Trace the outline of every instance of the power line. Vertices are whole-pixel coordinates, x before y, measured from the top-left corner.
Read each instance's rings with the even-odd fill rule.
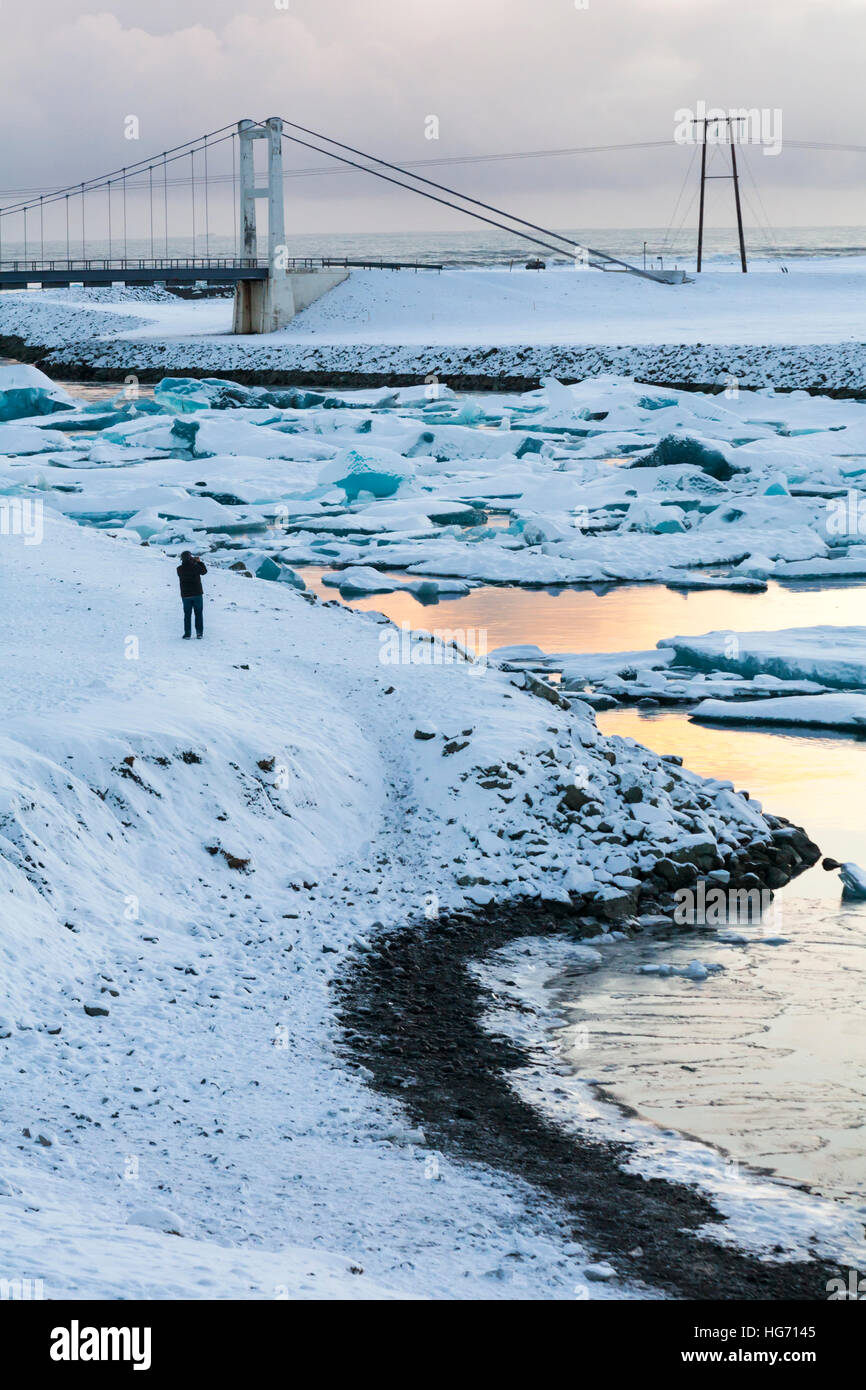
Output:
[[[444,167],[525,160],[553,157],[563,157],[667,147],[677,149],[678,145],[669,138],[662,140],[492,153],[419,160],[403,160],[403,169]],[[866,153],[866,145],[792,140],[785,140],[784,148],[809,150]],[[295,168],[284,166],[284,178],[302,178],[320,176],[334,176],[352,172],[346,168],[319,165]],[[66,189],[56,190],[53,185],[0,189],[0,198],[34,198],[51,193],[67,193]],[[136,176],[130,169],[146,175],[148,166],[161,162],[161,155],[127,168],[127,175],[131,180]],[[233,180],[230,174],[210,175],[209,183],[228,183]],[[188,186],[189,179],[168,179],[168,186]],[[82,192],[78,183],[69,187],[70,194]],[[740,142],[741,146],[746,143],[760,144],[760,141]],[[185,151],[186,146],[174,147]],[[98,180],[88,181],[95,186]],[[209,135],[200,140],[212,139]],[[2,212],[13,211],[10,207]]]
[[[614,264],[645,279],[659,278],[609,254],[594,248],[577,244],[572,240],[444,185],[411,173],[401,167],[326,136],[322,136],[282,117],[283,125],[302,130],[317,140],[336,146],[336,150],[325,149],[283,131],[283,138],[342,162],[427,199],[436,202],[489,225],[561,255],[565,252],[571,257],[584,256],[586,265],[602,270]],[[337,150],[347,150],[406,177],[450,195],[443,197],[407,183],[367,164],[359,164]],[[553,238],[559,245],[508,225],[508,222],[518,223],[520,228],[529,228],[534,232],[540,232],[544,238]],[[495,214],[495,219],[473,210],[474,206]],[[461,203],[469,203],[473,207],[464,207]],[[452,202],[453,197],[459,199],[460,203]]]
[[[404,160],[403,167],[430,167],[532,159],[550,157],[558,157],[664,147],[673,143],[670,139],[641,142],[506,152],[416,160]],[[311,166],[304,168],[284,168],[284,175],[288,177],[303,177],[344,172],[329,166]],[[38,195],[56,191],[53,186],[0,189],[0,197]],[[231,175],[212,176],[211,182],[229,182]],[[212,139],[209,135],[201,138],[201,142]],[[153,157],[152,163],[161,159],[161,155]],[[142,160],[138,165],[145,165],[150,161]],[[174,147],[183,150],[187,146]]]

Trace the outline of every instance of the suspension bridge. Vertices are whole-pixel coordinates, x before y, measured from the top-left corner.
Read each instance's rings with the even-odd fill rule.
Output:
[[[666,283],[682,282],[684,272],[640,268],[605,252],[576,244],[567,237],[398,165],[278,116],[262,121],[244,119],[150,157],[56,191],[26,197],[0,208],[0,289],[39,286],[163,285],[172,287],[213,284],[235,286],[234,332],[272,332],[346,277],[352,267],[441,271],[442,266],[413,262],[289,256],[286,246],[283,153],[286,144],[315,151],[344,166],[460,212],[548,253],[571,259],[581,268],[620,272]],[[233,238],[217,235],[214,229],[231,199]],[[260,248],[257,203],[267,202],[267,251]],[[255,167],[258,141],[266,147],[266,178]]]

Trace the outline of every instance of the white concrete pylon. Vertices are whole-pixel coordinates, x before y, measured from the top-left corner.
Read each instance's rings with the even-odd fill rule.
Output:
[[[249,119],[244,119],[238,122],[240,189],[240,223],[239,234],[240,254],[245,258],[255,259],[257,252],[257,243],[255,171],[254,151],[252,141],[259,136],[259,128],[256,122]]]
[[[238,280],[235,293],[233,331],[237,334],[257,334],[274,332],[288,325],[298,312],[347,278],[346,270],[313,270],[289,271],[287,261],[282,161],[283,121],[278,117],[271,117],[263,124],[247,119],[238,122],[238,135],[240,150],[240,233],[241,255],[255,266],[257,262],[256,198],[268,198],[268,271],[266,279]],[[253,140],[268,140],[267,187],[257,188]]]
[[[272,117],[267,120],[268,144],[268,226],[269,272],[272,276],[278,271],[286,272],[285,220],[282,157],[282,145],[283,123],[280,117]]]

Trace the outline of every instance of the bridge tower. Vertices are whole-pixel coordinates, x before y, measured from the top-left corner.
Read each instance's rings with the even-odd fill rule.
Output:
[[[348,270],[289,269],[285,233],[282,157],[283,123],[280,117],[271,117],[263,125],[249,119],[239,120],[237,134],[240,151],[240,229],[241,255],[254,269],[257,265],[257,230],[256,199],[268,198],[268,279],[239,280],[235,291],[233,332],[237,334],[271,333],[286,326],[296,314],[348,277]],[[267,186],[256,187],[255,140],[267,140]]]
[[[272,332],[284,326],[295,316],[295,306],[291,277],[287,272],[282,160],[282,119],[272,116],[263,126],[247,118],[238,122],[240,186],[240,230],[241,256],[249,261],[252,269],[257,266],[257,228],[256,199],[268,199],[268,276],[266,280],[239,280],[235,293],[233,332],[243,334]],[[267,186],[256,186],[255,145],[256,140],[267,140]]]

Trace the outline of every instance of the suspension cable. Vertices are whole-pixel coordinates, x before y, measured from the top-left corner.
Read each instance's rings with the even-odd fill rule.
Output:
[[[573,241],[536,224],[506,212],[499,208],[462,193],[436,181],[413,173],[397,165],[344,143],[319,134],[287,119],[283,118],[284,123],[295,129],[300,130],[318,140],[334,145],[338,148],[372,161],[407,177],[451,195],[480,208],[506,218],[534,231],[540,232],[547,236],[551,236],[567,245],[573,257],[577,249]],[[341,158],[328,149],[318,151],[334,158]],[[586,250],[592,254],[606,256],[606,253],[595,251],[587,246]],[[367,172],[383,177],[375,170],[367,168]],[[433,197],[415,189],[423,196]],[[285,138],[296,139],[296,137],[288,136]],[[615,260],[612,256],[606,259]],[[344,161],[351,164],[353,161]],[[309,145],[309,148],[317,148]],[[534,238],[525,238],[530,240]]]
[[[344,155],[340,155],[292,135],[283,131],[283,138],[313,150],[317,153],[324,154],[429,200],[434,201],[524,240],[529,241],[559,255],[563,255],[563,246],[568,246],[569,255],[573,258],[581,248],[589,255],[600,257],[606,262],[625,266],[639,274],[642,273],[621,260],[608,254],[589,247],[582,248],[559,234],[537,228],[547,236],[553,237],[562,244],[556,245],[548,240],[542,240],[525,232],[518,231],[502,222],[465,208],[447,199],[414,187],[378,170],[349,159]],[[535,226],[498,209],[490,208],[505,218],[522,223],[527,226]],[[464,195],[455,194],[458,198]]]
[[[191,167],[191,176],[190,180],[191,194],[192,228],[192,256],[195,260],[196,246],[196,216],[195,193],[195,177],[194,152],[190,151]]]
[[[205,201],[205,240],[206,244],[205,257],[209,260],[209,207],[208,184],[208,152],[207,137],[204,138],[204,179]]]
[[[57,202],[67,193],[90,191],[103,185],[106,181],[118,178],[124,172],[120,168],[77,184],[63,187],[45,196],[45,203]],[[236,131],[235,123],[231,123],[194,140],[186,141],[176,147],[172,147],[163,154],[162,158],[173,157],[168,162],[184,158],[190,145],[199,145],[205,137],[215,144],[222,142],[213,140],[214,136],[221,135],[223,140],[233,138]],[[34,206],[39,199],[33,197],[8,206],[0,210],[0,215],[21,211],[24,206]],[[158,161],[158,156],[146,157],[127,167],[127,172],[145,172],[148,165]],[[223,131],[230,131],[230,135],[222,135]]]

